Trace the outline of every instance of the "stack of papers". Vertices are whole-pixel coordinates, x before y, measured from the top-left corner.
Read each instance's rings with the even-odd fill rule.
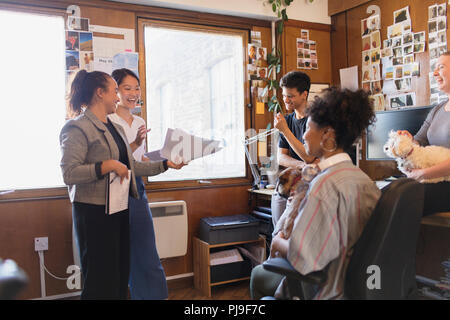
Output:
[[[177,164],[182,162],[187,163],[192,160],[212,154],[221,150],[223,148],[219,147],[220,141],[207,139],[190,134],[181,129],[175,129],[169,128],[167,131],[164,144],[162,148],[145,154],[146,157],[153,161],[157,161],[163,159],[167,159]]]
[[[229,250],[225,250],[213,253],[210,254],[210,264],[211,266],[231,263],[243,261],[243,259],[241,255],[237,249],[231,249]]]

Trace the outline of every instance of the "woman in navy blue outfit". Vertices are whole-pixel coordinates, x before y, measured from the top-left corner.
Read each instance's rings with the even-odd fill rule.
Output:
[[[130,272],[129,283],[131,299],[136,300],[150,300],[165,299],[168,297],[168,293],[165,274],[159,258],[156,246],[154,229],[151,212],[149,206],[142,177],[136,176],[136,183],[139,195],[139,199],[129,197],[130,247]],[[126,134],[135,159],[139,161],[150,161],[144,156],[145,150],[143,142],[148,131],[145,125],[145,121],[141,118],[132,114],[131,111],[136,105],[140,99],[140,83],[138,77],[131,71],[127,69],[119,69],[112,72],[112,77],[116,80],[118,87],[118,94],[120,101],[117,105],[116,113],[109,116],[112,121],[122,126]]]

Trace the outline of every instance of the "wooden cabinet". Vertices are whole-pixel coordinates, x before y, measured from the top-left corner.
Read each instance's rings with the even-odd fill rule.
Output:
[[[231,242],[212,245],[203,241],[196,237],[193,238],[193,249],[194,257],[193,261],[194,267],[194,282],[195,288],[201,291],[205,296],[211,297],[211,287],[243,280],[248,280],[250,277],[250,273],[238,277],[215,282],[211,282],[212,277],[211,276],[212,267],[210,264],[210,255],[211,251],[224,249],[223,250],[232,248],[240,245],[251,244],[257,245],[263,248],[265,253],[265,243],[266,241],[264,237],[260,235],[259,239],[247,241]],[[227,264],[222,266],[228,266]]]

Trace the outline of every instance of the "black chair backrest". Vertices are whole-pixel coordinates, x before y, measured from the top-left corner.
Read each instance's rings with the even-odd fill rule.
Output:
[[[416,299],[417,291],[415,276],[415,266],[416,246],[419,233],[423,209],[424,189],[423,185],[412,179],[403,178],[392,182],[386,190],[384,190],[360,238],[356,244],[346,273],[345,296],[350,299]]]

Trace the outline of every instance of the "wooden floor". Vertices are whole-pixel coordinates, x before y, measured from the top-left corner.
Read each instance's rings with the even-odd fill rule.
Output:
[[[212,296],[210,297],[201,294],[201,292],[197,290],[193,287],[177,289],[169,289],[169,300],[250,300],[249,284],[249,280],[245,280],[247,281],[242,281],[219,286],[215,287],[212,287]]]

